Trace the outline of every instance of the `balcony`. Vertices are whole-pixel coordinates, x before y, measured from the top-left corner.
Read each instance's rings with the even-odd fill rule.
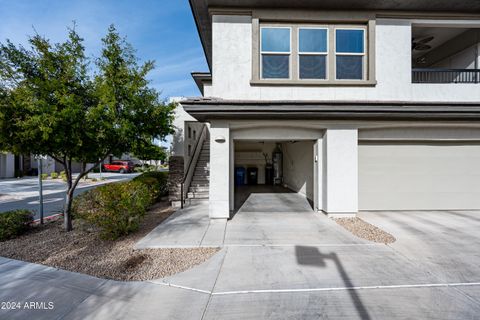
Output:
[[[412,26],[412,83],[455,84],[476,84],[480,83],[480,28],[476,27],[467,27],[463,24],[458,25],[451,25],[447,27],[438,25],[432,26]]]
[[[454,69],[432,68],[413,68],[412,71],[412,83],[454,83],[465,84],[480,83],[480,69]]]

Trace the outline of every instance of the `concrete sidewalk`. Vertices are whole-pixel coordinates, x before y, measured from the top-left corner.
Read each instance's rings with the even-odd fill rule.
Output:
[[[0,301],[18,301],[22,306],[31,302],[42,302],[53,309],[41,310],[36,309],[0,310],[0,318],[5,319],[239,319],[315,319],[322,318],[337,319],[403,319],[407,318],[454,319],[474,319],[480,313],[480,283],[452,284],[438,282],[436,277],[386,246],[335,247],[226,247],[204,264],[169,278],[146,282],[120,282],[100,279],[47,267],[10,260],[3,260],[0,264]]]
[[[227,222],[225,219],[211,220],[208,216],[208,203],[198,203],[176,212],[168,218],[153,230],[144,238],[136,244],[136,249],[157,248],[181,248],[204,247],[223,247],[225,231]]]
[[[318,220],[326,226],[319,229],[324,243],[302,244],[302,234],[297,234],[297,244],[227,245],[205,263],[179,274],[167,278],[144,282],[121,282],[101,279],[14,260],[0,259],[0,301],[39,302],[53,302],[55,308],[48,310],[0,310],[0,319],[251,319],[477,319],[480,309],[480,255],[477,250],[480,244],[480,220],[478,212],[432,212],[421,214],[397,213],[392,218],[391,213],[361,213],[360,216],[392,233],[399,240],[391,245],[373,244],[355,238],[330,220]],[[195,226],[195,222],[184,217],[184,227]]]

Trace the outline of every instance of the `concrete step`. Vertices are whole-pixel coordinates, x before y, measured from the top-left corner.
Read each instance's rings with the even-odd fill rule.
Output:
[[[199,175],[195,176],[195,174],[192,179],[192,182],[209,182],[209,175]]]
[[[194,179],[196,180],[192,180],[191,185],[192,186],[196,187],[199,186],[209,186],[209,180],[207,179]]]
[[[200,181],[192,181],[190,187],[193,188],[202,188],[200,187],[208,188],[209,186],[209,182],[207,181],[202,182]]]
[[[209,192],[209,187],[207,186],[193,186],[191,185],[189,189],[189,192]]]
[[[189,192],[187,195],[188,198],[193,199],[209,199],[209,194],[207,193],[193,193]]]

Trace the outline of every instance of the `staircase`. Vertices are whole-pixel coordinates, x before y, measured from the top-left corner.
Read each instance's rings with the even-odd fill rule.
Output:
[[[194,172],[193,178],[190,184],[187,195],[187,199],[191,201],[196,199],[201,200],[209,200],[209,175],[210,143],[209,139],[206,139],[203,144],[200,153]]]

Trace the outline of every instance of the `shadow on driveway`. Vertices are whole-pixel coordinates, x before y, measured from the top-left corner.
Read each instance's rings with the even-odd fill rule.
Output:
[[[296,257],[298,264],[302,265],[306,265],[313,266],[321,268],[326,268],[327,264],[326,261],[330,260],[334,263],[345,285],[345,287],[349,288],[354,287],[354,285],[349,277],[336,253],[332,252],[327,254],[321,253],[317,247],[305,246],[295,246],[295,251]],[[361,319],[370,320],[371,318],[356,291],[357,290],[347,290],[359,316]]]

